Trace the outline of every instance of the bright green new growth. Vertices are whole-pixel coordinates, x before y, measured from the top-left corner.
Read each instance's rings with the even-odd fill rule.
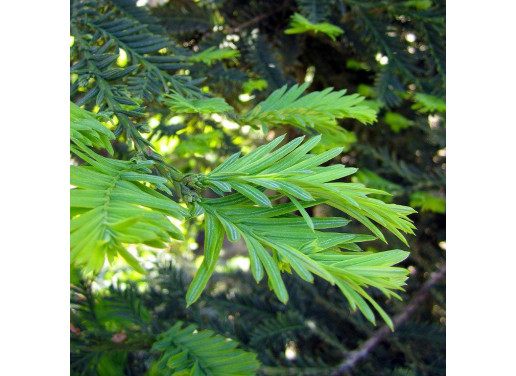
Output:
[[[167,216],[182,219],[187,214],[186,210],[171,200],[145,185],[147,182],[165,191],[170,192],[164,184],[168,180],[151,174],[152,161],[123,161],[104,157],[94,152],[90,147],[105,147],[112,152],[111,146],[107,140],[115,138],[112,133],[90,113],[71,103],[71,151],[88,164],[81,166],[70,166],[70,183],[74,186],[70,193],[71,220],[70,229],[71,263],[77,266],[84,266],[85,270],[98,272],[104,264],[106,257],[111,262],[118,253],[126,262],[141,273],[146,272],[123,244],[146,244],[153,247],[164,248],[171,238],[183,240],[183,236],[180,230],[171,223]]]
[[[437,97],[427,94],[421,93],[417,93],[413,96],[416,102],[411,108],[419,112],[424,113],[431,112],[429,113],[438,112],[446,112],[446,103],[441,99]]]
[[[384,116],[384,122],[389,125],[389,126],[394,132],[398,133],[402,130],[410,127],[414,125],[414,121],[411,120],[398,113],[388,111]]]
[[[238,50],[228,49],[216,49],[215,47],[211,47],[203,51],[195,54],[187,59],[191,62],[201,62],[210,65],[220,60],[235,58],[240,56],[240,52]]]
[[[345,95],[347,90],[333,91],[333,88],[328,88],[322,91],[316,91],[303,95],[310,83],[308,82],[301,85],[293,85],[289,89],[286,85],[276,90],[265,100],[259,103],[247,113],[243,115],[234,114],[234,120],[243,125],[245,124],[260,127],[265,131],[270,127],[285,125],[290,125],[304,130],[313,129],[322,134],[335,137],[343,137],[344,130],[338,125],[337,120],[347,118],[355,119],[364,124],[370,124],[376,121],[377,111],[364,103],[365,98],[357,94]],[[223,113],[235,110],[221,98],[196,98],[184,96],[177,92],[171,94],[165,94],[162,98],[163,103],[170,107],[172,111],[179,113]]]
[[[437,222],[424,238],[407,238],[425,257],[412,256],[411,268],[431,271],[435,265],[443,276],[441,217],[425,211],[445,213],[445,2],[425,1],[377,2],[296,0],[283,6],[274,2],[256,2],[235,12],[229,1],[192,1],[149,2],[149,6],[136,6],[134,0],[71,0],[70,99],[86,111],[71,108],[72,176],[86,174],[82,184],[95,184],[106,179],[116,188],[73,186],[72,200],[71,337],[71,373],[79,374],[119,375],[124,374],[173,375],[227,374],[227,367],[217,368],[204,357],[230,365],[236,374],[330,374],[348,371],[393,374],[441,370],[441,345],[443,312],[415,312],[417,324],[404,322],[407,305],[385,297],[395,293],[417,302],[426,287],[437,281],[434,274],[421,290],[426,275],[410,281],[410,291],[399,293],[406,280],[407,250],[386,228],[386,224],[405,237],[406,217],[413,217],[418,223]],[[386,365],[384,348],[376,347],[377,361],[352,365],[364,336],[375,336],[359,311],[347,317],[346,298],[371,320],[378,319],[375,302],[396,318],[396,341],[409,345],[396,349],[397,357]],[[219,358],[218,338],[201,330],[208,329],[242,343],[234,348],[257,353],[264,365],[260,370],[239,368],[248,358],[230,350]],[[337,146],[328,161],[291,171],[285,166],[274,170],[319,135],[323,136],[318,144],[302,156],[298,163]],[[115,227],[111,219],[120,186],[133,185],[135,195],[122,201],[136,213]],[[142,200],[160,196],[159,204],[179,205],[185,223]],[[106,266],[106,260],[125,255],[134,268],[145,271],[131,255],[141,260],[147,276],[136,276],[132,267]],[[262,169],[261,162],[303,133],[307,137],[290,145],[292,150]],[[331,97],[350,82],[366,100],[348,103],[350,96]],[[425,306],[445,308],[442,288],[433,288]],[[171,221],[189,241],[177,244],[166,230]],[[284,133],[288,135],[256,160],[251,160],[266,148],[254,149]],[[407,204],[424,213],[420,217],[405,214],[391,202]],[[100,198],[105,200],[103,211],[85,206]],[[163,334],[179,320],[186,322],[176,327],[167,343]],[[359,127],[356,120],[371,124],[377,113],[379,122],[373,127]],[[82,239],[91,235],[93,248],[82,249]],[[159,339],[165,347],[153,355],[150,348]],[[120,171],[120,180],[102,170],[108,167]],[[346,52],[349,42],[356,47],[351,63]],[[238,272],[243,257],[251,272]],[[127,172],[143,174],[135,180],[128,180]],[[188,293],[189,308],[184,307],[189,283],[196,277]],[[384,235],[389,247],[373,240]],[[326,56],[341,62],[328,67]],[[313,175],[321,179],[316,187],[310,185]],[[85,270],[99,270],[101,275],[85,275]],[[312,87],[299,90],[304,78]],[[385,56],[380,64],[375,63],[378,52]],[[152,250],[156,240],[165,251]],[[373,109],[365,117],[360,106]],[[191,321],[199,327],[184,329]],[[295,360],[284,350],[294,350]],[[393,194],[385,197],[375,189]],[[337,112],[340,103],[347,111]],[[242,155],[229,156],[242,149]]]
[[[177,113],[204,113],[208,114],[213,113],[222,113],[228,111],[232,111],[234,108],[227,104],[223,98],[211,98],[189,99],[177,92],[171,94],[167,94],[163,96],[162,100],[165,105],[169,106],[171,110]]]
[[[353,311],[357,308],[374,324],[375,317],[370,304],[392,328],[389,317],[365,290],[369,287],[377,288],[388,297],[400,298],[394,290],[402,290],[408,271],[393,266],[406,258],[409,253],[399,250],[377,253],[363,252],[357,243],[384,238],[378,224],[391,232],[406,244],[403,233],[412,233],[414,227],[408,217],[415,210],[368,197],[369,194],[386,195],[383,191],[367,188],[360,184],[338,182],[358,170],[341,165],[321,166],[339,155],[343,148],[335,148],[318,155],[308,154],[320,141],[321,135],[303,142],[304,137],[299,137],[280,147],[284,135],[242,157],[237,153],[206,175],[200,174],[174,178],[174,189],[182,186],[180,193],[190,209],[190,213],[177,203],[152,189],[149,184],[169,194],[170,175],[152,176],[152,167],[162,171],[155,160],[146,160],[144,154],[128,162],[103,157],[90,148],[106,148],[112,153],[110,141],[114,136],[90,113],[71,104],[71,151],[87,163],[79,167],[71,166],[71,211],[71,262],[93,271],[99,271],[107,258],[110,263],[118,253],[139,272],[145,272],[123,244],[144,244],[154,247],[165,247],[171,238],[182,239],[182,232],[171,223],[168,216],[180,219],[205,213],[205,257],[189,288],[186,298],[188,306],[198,299],[214,270],[226,235],[231,242],[242,238],[247,246],[253,275],[258,283],[267,274],[270,287],[282,302],[288,301],[288,294],[281,276],[282,271],[295,272],[307,282],[313,282],[314,274],[338,286],[349,302]],[[279,89],[243,117],[248,124],[308,126],[328,131],[338,130],[336,118],[352,117],[366,123],[374,121],[376,113],[367,106],[357,105],[364,99],[356,95],[345,96],[345,91],[332,92],[332,88],[301,96],[307,85]],[[175,112],[200,113],[223,112],[232,109],[223,99],[189,99],[176,93],[163,99]],[[350,221],[343,218],[312,218],[306,208],[324,203],[359,221],[376,236],[345,233],[339,230]],[[208,187],[223,197],[215,199],[202,199],[202,190]],[[276,203],[281,197],[289,203]]]
[[[73,141],[79,142],[89,147],[105,148],[112,155],[114,151],[110,142],[115,138],[114,134],[101,123],[97,119],[93,114],[82,109],[71,101],[70,103],[70,139]]]
[[[420,207],[422,211],[431,211],[431,212],[444,214],[446,211],[446,202],[445,198],[434,196],[433,194],[421,191],[415,191],[410,197],[410,205],[416,207]]]
[[[316,34],[320,32],[325,34],[329,36],[334,42],[337,36],[342,34],[345,32],[339,27],[331,24],[327,22],[313,23],[298,13],[295,13],[291,18],[290,29],[285,30],[285,34],[299,34],[307,32],[312,32]]]
[[[347,168],[342,165],[320,166],[341,153],[342,149],[337,148],[318,155],[307,154],[319,143],[320,136],[313,138],[302,144],[304,137],[300,137],[274,150],[283,140],[283,136],[256,149],[242,158],[235,154],[210,173],[199,177],[199,181],[222,196],[233,191],[237,193],[215,199],[205,199],[194,203],[194,212],[205,214],[205,257],[187,293],[187,303],[192,304],[199,297],[213,272],[221,249],[224,235],[233,242],[243,238],[247,246],[253,275],[258,283],[267,274],[270,286],[282,302],[286,303],[289,296],[279,273],[293,269],[304,281],[313,282],[313,273],[339,287],[348,300],[353,310],[359,308],[371,323],[376,321],[367,301],[373,306],[391,327],[391,322],[385,313],[363,288],[376,287],[388,297],[400,297],[391,290],[401,290],[408,272],[404,269],[391,266],[406,259],[409,253],[399,250],[377,253],[362,252],[357,243],[376,239],[372,236],[318,230],[344,227],[349,221],[342,218],[311,218],[305,208],[319,204],[325,203],[360,221],[379,238],[386,240],[374,221],[384,227],[406,243],[405,239],[401,232],[412,233],[413,226],[407,215],[414,213],[413,209],[370,198],[368,194],[387,194],[383,191],[367,188],[359,184],[334,182],[355,172],[356,168]],[[281,197],[287,198],[291,203],[272,204]],[[276,192],[275,196],[270,197],[263,193],[265,189]],[[294,214],[298,210],[301,216]]]
[[[361,103],[365,98],[356,94],[346,95],[346,90],[335,91],[331,88],[302,95],[309,86],[308,82],[301,85],[295,85],[287,90],[287,85],[275,91],[265,100],[257,105],[248,113],[242,117],[241,121],[247,124],[262,126],[265,130],[270,126],[277,126],[286,124],[303,129],[312,128],[322,134],[335,135],[340,135],[343,129],[337,125],[337,119],[353,118],[365,124],[370,124],[376,121],[376,111],[370,107]]]
[[[159,335],[158,340],[152,347],[153,351],[163,352],[150,374],[163,376],[182,375],[202,376],[217,375],[238,376],[255,375],[260,365],[256,358],[256,354],[244,351],[237,348],[238,343],[216,334],[210,330],[204,330],[197,332],[195,325],[189,325],[182,329],[183,322],[179,321],[166,332]]]

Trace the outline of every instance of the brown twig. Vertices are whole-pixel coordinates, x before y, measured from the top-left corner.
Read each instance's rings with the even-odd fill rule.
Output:
[[[269,12],[261,14],[237,26],[233,28],[228,29],[228,33],[230,34],[238,32],[265,19],[278,12],[284,9],[288,3],[284,3],[283,6],[281,6]]]
[[[385,325],[378,330],[365,342],[357,349],[347,354],[346,358],[336,368],[332,375],[333,376],[337,376],[344,375],[350,372],[357,363],[368,355],[373,348],[377,345],[391,332],[389,326]],[[428,279],[417,293],[415,297],[410,301],[405,310],[397,315],[393,319],[393,323],[395,327],[399,326],[408,319],[408,318],[425,299],[426,299],[430,289],[446,275],[446,265],[444,264],[441,268],[431,274],[430,278]]]

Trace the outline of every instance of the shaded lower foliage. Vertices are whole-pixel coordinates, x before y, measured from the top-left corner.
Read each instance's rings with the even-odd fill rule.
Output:
[[[242,349],[256,353],[262,365],[257,374],[270,375],[315,374],[324,375],[333,373],[349,352],[357,348],[376,330],[361,315],[351,312],[345,298],[338,289],[318,278],[312,286],[297,278],[284,278],[290,297],[289,305],[284,305],[271,295],[267,286],[251,283],[249,274],[242,272],[215,274],[207,289],[208,293],[200,298],[198,304],[185,308],[185,296],[191,277],[171,264],[156,267],[157,276],[144,278],[141,282],[115,285],[99,292],[93,292],[91,282],[83,280],[72,287],[71,306],[72,375],[110,375],[114,368],[127,375],[142,375],[152,370],[160,355],[152,352],[152,345],[158,336],[180,321],[198,326],[199,330],[208,329],[239,342]],[[396,328],[395,332],[373,349],[365,362],[357,364],[356,373],[363,375],[396,375],[403,371],[410,375],[433,375],[444,374],[445,332],[439,323],[429,324],[425,308],[444,293],[438,283],[430,291],[428,301],[416,311],[410,319]],[[404,304],[396,301],[389,301],[386,308],[393,316],[403,312]],[[409,284],[404,297],[408,302],[417,291],[415,284]]]

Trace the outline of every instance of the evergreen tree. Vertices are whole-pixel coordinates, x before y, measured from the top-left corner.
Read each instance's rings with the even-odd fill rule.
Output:
[[[71,175],[71,365],[73,375],[323,375],[334,374],[395,375],[444,374],[444,365],[445,185],[445,5],[439,1],[295,1],[183,0],[140,6],[131,0],[71,1],[71,101],[70,105]]]

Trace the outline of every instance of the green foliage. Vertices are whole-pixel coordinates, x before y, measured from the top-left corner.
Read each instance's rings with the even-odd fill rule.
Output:
[[[413,7],[419,10],[425,10],[431,7],[432,5],[432,1],[430,0],[408,0],[410,1],[405,1],[404,5],[408,7]]]
[[[417,294],[428,273],[444,263],[445,219],[445,4],[441,1],[327,1],[299,0],[280,3],[270,0],[171,1],[158,6],[135,6],[134,0],[74,0],[71,4],[71,147],[72,161],[71,226],[72,238],[71,355],[72,375],[223,374],[213,360],[227,361],[205,347],[204,340],[224,344],[227,360],[237,374],[265,374],[334,375],[342,361],[375,335],[375,309],[391,327],[391,317],[404,317],[407,302]],[[408,323],[396,325],[396,332],[383,338],[351,372],[365,375],[444,374],[444,348],[445,290],[441,284],[429,290],[425,302],[414,309]],[[172,343],[178,335],[195,348]],[[298,19],[299,33],[285,33]],[[182,271],[160,262],[171,259]],[[163,350],[150,351],[161,342]]]
[[[106,139],[115,138],[104,126],[85,111],[71,104],[71,151],[88,165],[70,167],[70,182],[74,187],[70,193],[71,222],[70,229],[71,262],[78,266],[84,266],[86,270],[98,272],[104,264],[106,257],[111,263],[116,255],[122,256],[132,267],[143,273],[145,271],[123,244],[145,244],[159,248],[164,247],[170,238],[183,239],[181,231],[172,224],[167,216],[182,219],[187,212],[177,204],[144,184],[151,183],[164,190],[170,192],[163,184],[168,181],[164,178],[152,175],[150,168],[155,162],[138,160],[124,161],[103,157],[92,150],[81,141],[87,139],[94,146],[104,145]]]
[[[71,73],[75,75],[70,89],[71,95],[79,105],[97,105],[101,110],[108,110],[116,116],[118,122],[117,135],[123,132],[142,150],[149,144],[141,135],[139,122],[145,115],[140,100],[151,100],[161,94],[166,93],[172,88],[177,91],[198,95],[198,89],[193,86],[189,77],[176,74],[177,71],[189,65],[184,63],[185,56],[176,49],[168,36],[157,34],[162,29],[155,25],[157,21],[142,10],[134,11],[134,6],[124,1],[101,1],[97,2],[74,0],[71,6],[71,30],[74,41],[72,48],[72,62]],[[115,65],[121,49],[128,55],[129,65],[121,69]]]
[[[296,2],[299,9],[301,13],[313,23],[317,23],[323,20],[327,17],[330,12],[330,7],[331,1],[327,0],[297,0]]]
[[[303,129],[312,128],[320,133],[334,135],[340,132],[336,119],[349,118],[354,118],[365,124],[370,124],[376,120],[376,112],[369,107],[362,104],[364,98],[356,94],[346,95],[346,90],[335,91],[331,88],[318,92],[312,92],[302,96],[309,85],[308,82],[301,85],[295,85],[289,89],[285,86],[275,91],[264,101],[259,103],[248,113],[241,118],[243,122],[253,125],[261,125],[265,131],[270,126],[275,126],[286,124]]]
[[[397,133],[406,128],[413,126],[414,122],[406,118],[402,115],[398,113],[392,112],[387,112],[384,116],[384,121],[390,126],[391,130],[392,130]]]
[[[211,47],[203,51],[195,54],[189,57],[189,61],[194,62],[202,62],[206,64],[211,65],[215,62],[221,60],[235,58],[240,56],[240,52],[238,50],[226,49],[216,49],[215,47]]]
[[[193,154],[205,154],[209,153],[218,145],[223,141],[223,133],[219,130],[213,130],[215,131],[203,132],[205,133],[191,135],[186,138],[180,142],[177,146],[174,151],[175,154],[182,157],[189,156]]]
[[[440,112],[442,113],[446,111],[446,106],[445,102],[441,99],[431,95],[420,93],[416,93],[414,96],[416,103],[411,107],[415,110],[422,113],[429,113]]]
[[[192,34],[199,33],[204,33],[213,29],[216,17],[200,2],[196,2],[189,0],[182,0],[180,1],[168,1],[151,8],[152,14],[159,18],[159,25],[162,25],[175,38],[181,40],[184,38],[189,38]]]
[[[148,353],[148,362],[152,353],[159,354],[160,358],[152,362],[148,375],[170,375],[174,374],[201,375],[254,375],[260,364],[253,353],[237,349],[238,342],[232,341],[209,330],[197,330],[197,326],[192,324],[184,326],[184,321],[176,319],[174,324],[167,330],[157,329],[157,322],[153,322],[155,315],[150,315],[148,311],[156,308],[147,299],[148,295],[141,294],[135,286],[131,284],[124,286],[112,286],[101,295],[93,292],[90,285],[81,281],[77,286],[73,286],[71,298],[72,342],[79,350],[72,354],[72,375],[93,374],[103,376],[109,376],[115,374],[124,374],[124,369],[131,363],[127,351],[134,350]],[[170,276],[175,287],[179,287],[178,282],[184,277],[180,274]],[[143,374],[142,370],[135,374]]]
[[[268,85],[266,80],[260,79],[258,80],[250,80],[243,85],[243,88],[246,93],[250,93],[254,90],[261,91],[267,88]]]
[[[365,98],[356,94],[346,95],[346,90],[336,91],[331,88],[318,92],[313,92],[303,95],[310,83],[306,83],[302,85],[295,85],[287,90],[287,85],[275,91],[265,100],[259,103],[245,115],[241,115],[234,118],[240,123],[255,126],[261,126],[265,132],[269,127],[285,125],[290,125],[304,130],[313,129],[327,136],[342,140],[345,136],[345,131],[338,126],[337,119],[352,118],[366,124],[370,124],[376,121],[376,111],[370,106],[362,104]],[[233,107],[229,106],[222,98],[197,99],[184,97],[178,93],[164,95],[163,101],[174,113],[219,113],[232,111]]]
[[[106,356],[112,365],[130,374],[145,374],[150,362],[149,374],[162,374],[156,368],[158,362],[163,361],[166,350],[156,353],[150,350],[158,335],[165,337],[167,330],[179,321],[197,326],[197,336],[207,329],[233,339],[232,343],[240,342],[240,348],[257,353],[268,372],[291,372],[322,375],[331,374],[339,361],[344,348],[363,341],[363,332],[352,330],[355,325],[368,329],[358,315],[349,315],[344,308],[348,305],[339,290],[320,280],[310,285],[298,278],[289,278],[284,281],[291,300],[287,306],[267,298],[267,286],[250,283],[248,273],[220,274],[218,280],[208,286],[208,290],[198,303],[185,310],[183,305],[185,289],[189,282],[188,273],[166,264],[156,266],[157,276],[144,276],[145,289],[127,281],[123,287],[113,286],[102,291],[93,291],[89,285],[80,283],[77,287],[73,287],[71,321],[73,326],[71,334],[72,346],[75,350],[72,354],[72,375],[78,375],[86,364],[91,369],[100,368]],[[399,362],[388,355],[391,350],[403,344],[410,346],[424,345],[423,350],[417,357],[427,356],[434,361],[431,349],[443,345],[444,333],[438,324],[430,326],[422,324],[411,323],[396,327],[396,331],[386,338],[385,345],[377,348],[375,356],[382,359],[383,374],[389,375]],[[225,281],[232,285],[241,283],[251,287],[246,293],[235,293],[230,286],[228,291],[220,291],[219,285],[225,286]],[[297,358],[286,361],[282,358],[286,347],[292,348],[294,343]],[[440,361],[433,364],[434,371],[439,374]],[[401,306],[403,302],[393,301],[396,306]],[[354,332],[355,336],[348,337],[349,332]],[[99,372],[90,374],[111,375]],[[170,345],[169,350],[178,348]]]
[[[413,226],[407,216],[415,211],[407,207],[389,204],[367,197],[369,193],[384,194],[382,191],[366,188],[359,184],[331,182],[357,172],[355,168],[347,168],[342,165],[323,167],[319,165],[339,155],[342,149],[337,148],[318,155],[307,154],[319,142],[320,137],[313,138],[302,145],[303,137],[297,138],[275,150],[284,137],[279,137],[267,145],[263,145],[242,158],[235,154],[210,173],[197,179],[199,185],[205,185],[222,195],[233,190],[238,193],[216,199],[205,199],[195,203],[194,212],[205,214],[205,257],[187,294],[187,301],[190,305],[197,300],[213,272],[221,250],[224,233],[232,243],[243,238],[247,246],[251,262],[251,270],[258,283],[267,272],[270,285],[280,301],[286,303],[288,296],[280,276],[281,271],[294,269],[299,276],[308,282],[314,282],[313,274],[339,286],[354,310],[357,306],[373,324],[374,316],[365,300],[369,301],[392,327],[392,324],[385,313],[371,298],[362,287],[371,286],[378,288],[388,296],[398,296],[389,290],[400,289],[406,278],[404,269],[390,267],[408,257],[407,252],[395,251],[372,255],[347,253],[340,250],[361,251],[356,243],[374,239],[370,236],[316,230],[342,227],[349,222],[338,218],[311,218],[305,208],[321,203],[325,203],[360,221],[378,237],[385,241],[384,235],[372,221],[375,221],[406,242],[400,231],[412,233]],[[273,205],[270,198],[262,192],[265,188],[280,194],[273,199],[287,198],[291,203]],[[301,216],[292,215],[293,211],[299,211]],[[289,233],[285,234],[284,227],[289,227]]]
[[[342,254],[340,249],[355,251],[361,250],[355,243],[375,239],[369,236],[315,231],[319,228],[341,227],[345,222],[338,220],[313,220],[304,208],[324,202],[358,220],[385,242],[385,237],[372,220],[383,226],[406,243],[401,231],[412,234],[413,226],[407,216],[415,211],[407,207],[389,204],[366,196],[371,193],[385,194],[380,190],[369,189],[357,184],[332,182],[355,173],[357,169],[336,165],[321,168],[321,164],[341,154],[342,148],[336,148],[318,155],[307,154],[319,143],[320,137],[313,138],[301,146],[302,136],[275,150],[284,137],[280,137],[241,158],[236,153],[208,174],[184,178],[184,186],[179,192],[187,203],[193,202],[192,215],[205,214],[205,257],[186,295],[187,304],[191,304],[197,300],[213,272],[221,250],[224,232],[230,241],[245,240],[251,257],[253,273],[258,283],[266,270],[272,289],[283,303],[289,299],[279,271],[292,269],[307,282],[313,282],[313,274],[338,285],[354,310],[358,307],[371,322],[376,322],[367,299],[392,328],[392,323],[386,314],[366,292],[362,286],[374,286],[389,296],[399,296],[389,290],[400,289],[405,280],[406,269],[389,267],[406,258],[408,253],[397,250],[385,259],[384,255],[366,255]],[[168,220],[167,215],[181,220],[188,212],[175,202],[151,189],[142,183],[151,183],[170,194],[166,178],[149,174],[156,162],[139,160],[123,161],[106,158],[91,150],[73,136],[71,151],[86,162],[87,166],[71,166],[71,207],[72,211],[71,234],[72,262],[76,265],[86,265],[86,270],[99,271],[106,257],[111,262],[118,253],[138,271],[145,272],[132,254],[127,251],[123,244],[144,244],[158,248],[165,247],[169,238],[183,239],[182,232]],[[237,194],[214,199],[201,199],[197,191],[208,186],[221,195],[234,190]],[[269,189],[290,200],[290,204],[272,205],[270,198],[263,193],[263,189]],[[284,222],[292,225],[292,234],[286,235],[277,231]],[[86,114],[76,121],[84,128],[83,119],[90,114],[74,105],[73,111]],[[301,217],[284,216],[296,210],[301,213]],[[364,270],[354,265],[364,263],[368,266]],[[202,108],[207,103],[201,102],[196,106]]]
[[[414,83],[419,89],[432,87],[441,94],[445,84],[443,79],[445,72],[444,46],[445,42],[444,13],[444,7],[440,1],[434,2],[392,2],[371,1],[359,2],[352,0],[344,0],[345,6],[337,7],[338,11],[346,20],[341,26],[350,41],[355,47],[358,54],[363,56],[368,55],[370,66],[374,68],[376,75],[375,85],[379,99],[390,107],[398,106],[401,102],[400,94],[405,91],[409,83]],[[388,59],[387,64],[377,64],[374,60],[379,52]],[[410,33],[415,33],[418,39],[414,42],[409,42],[405,37]],[[418,60],[425,62],[426,69],[422,69],[418,64]],[[400,14],[403,15],[403,22],[396,22]]]
[[[315,34],[319,33],[323,33],[330,37],[334,42],[337,36],[343,33],[343,30],[339,27],[331,24],[327,22],[323,22],[314,24],[299,14],[297,13],[292,16],[290,27],[289,29],[285,30],[285,34],[298,34],[308,32],[312,32]]]
[[[238,154],[231,157],[222,165],[207,175],[202,182],[222,192],[230,192],[232,188],[259,206],[273,207],[269,198],[254,186],[275,191],[287,197],[294,202],[298,200],[311,201],[321,200],[360,221],[376,235],[384,241],[383,235],[369,219],[373,220],[384,226],[404,241],[404,238],[398,230],[412,234],[412,225],[406,215],[414,212],[410,208],[393,205],[385,205],[382,201],[368,199],[367,193],[385,194],[385,192],[369,189],[357,184],[332,182],[355,173],[356,169],[337,164],[325,167],[319,166],[339,155],[342,149],[336,148],[318,155],[307,154],[319,142],[320,137],[313,138],[300,146],[304,137],[297,138],[276,150],[273,149],[283,140],[284,135],[237,160]]]
[[[261,35],[251,35],[239,41],[239,49],[243,56],[243,61],[249,65],[256,76],[263,79],[267,82],[269,90],[275,90],[292,83],[292,79],[284,74],[281,69],[281,64],[277,57],[278,53],[274,46],[270,43]]]
[[[220,113],[233,110],[233,108],[226,103],[224,99],[220,98],[210,98],[188,99],[178,93],[164,95],[162,102],[170,108],[174,113]]]
[[[393,195],[397,195],[403,192],[403,187],[388,180],[380,176],[372,171],[365,169],[360,169],[351,180],[362,183],[369,187],[389,192]],[[388,200],[391,197],[384,197],[384,201]]]
[[[416,191],[411,195],[410,200],[411,198],[410,205],[412,206],[421,208],[422,211],[430,211],[436,213],[444,214],[446,210],[446,201],[444,198],[438,197],[426,192]]]
[[[250,344],[256,347],[260,346],[261,344],[265,344],[268,346],[274,346],[274,343],[283,343],[290,338],[298,335],[302,335],[302,332],[307,330],[307,326],[300,314],[294,311],[285,313],[279,313],[274,317],[269,318],[265,320],[256,327],[251,334],[251,339]]]
[[[88,147],[105,148],[112,155],[114,152],[110,141],[115,138],[114,134],[101,123],[99,121],[92,113],[85,111],[72,102],[70,102],[70,139],[77,141]]]
[[[179,321],[167,331],[159,336],[152,349],[158,352],[163,352],[156,366],[156,375],[188,375],[197,376],[220,375],[254,375],[259,366],[256,355],[236,348],[238,343],[216,334],[212,331],[208,330],[197,331],[195,325],[189,325],[183,328],[183,322]]]

